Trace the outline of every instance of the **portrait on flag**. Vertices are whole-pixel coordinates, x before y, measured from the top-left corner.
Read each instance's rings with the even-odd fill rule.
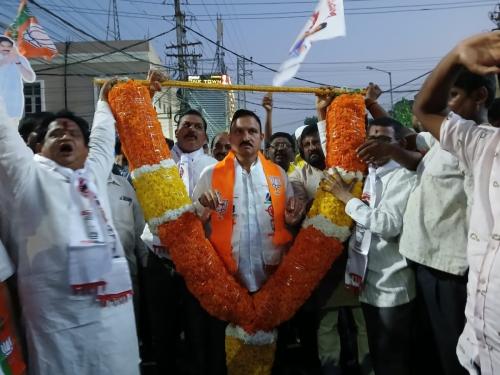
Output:
[[[313,42],[321,40],[330,39],[345,35],[345,25],[343,0],[320,0],[313,13],[297,37],[288,53],[288,58],[281,66],[273,81],[273,86],[280,86],[290,79],[296,74],[310,49]]]

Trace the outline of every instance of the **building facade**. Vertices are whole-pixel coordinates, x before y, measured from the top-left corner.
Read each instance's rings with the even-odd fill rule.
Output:
[[[57,111],[61,109],[69,110],[91,122],[100,90],[94,83],[94,78],[109,78],[114,76],[145,79],[150,68],[162,65],[159,57],[150,42],[144,41],[130,40],[128,41],[83,42],[56,43],[59,53],[50,63],[43,60],[32,60],[31,64],[37,75],[37,81],[31,84],[25,84],[25,110],[26,114],[34,113],[42,111]],[[175,88],[164,88],[161,93],[157,93],[153,99],[165,136],[174,140],[174,118],[179,109],[179,102],[177,98]]]

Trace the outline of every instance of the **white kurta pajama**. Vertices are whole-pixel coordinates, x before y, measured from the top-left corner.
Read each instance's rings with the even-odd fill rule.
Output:
[[[17,132],[17,127],[7,120],[0,101],[0,174],[9,177],[2,182],[14,205],[11,215],[15,216],[16,261],[19,291],[26,332],[29,356],[29,375],[139,375],[139,357],[132,303],[131,299],[124,303],[103,307],[96,300],[95,295],[73,295],[69,282],[68,263],[68,246],[70,242],[70,226],[72,201],[69,180],[47,163],[41,163],[33,158],[31,150],[26,146]],[[114,120],[107,103],[98,102],[89,145],[90,149],[87,164],[90,179],[95,183],[98,197],[107,217],[111,217],[106,190],[108,177],[112,167],[115,141]],[[123,252],[118,259],[123,260]]]
[[[268,187],[262,164],[259,159],[252,165],[249,172],[243,169],[235,157],[235,177],[233,197],[234,218],[235,222],[232,234],[232,244],[233,258],[238,267],[238,275],[243,285],[251,292],[255,292],[260,289],[269,276],[266,271],[266,266],[278,266],[285,251],[285,246],[273,246],[272,241],[272,231],[266,224],[264,217],[269,210],[271,203]],[[203,210],[198,200],[202,194],[212,189],[212,178],[215,164],[206,168],[202,173],[193,193],[193,201],[199,213]],[[293,187],[289,182],[285,172],[281,170],[284,183],[287,199],[294,196]]]

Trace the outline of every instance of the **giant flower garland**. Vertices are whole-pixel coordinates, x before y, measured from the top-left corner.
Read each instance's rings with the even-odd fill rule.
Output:
[[[344,205],[332,195],[319,189],[312,206],[294,243],[275,272],[257,293],[250,295],[227,269],[206,237],[201,223],[193,212],[190,200],[164,140],[147,88],[131,81],[114,86],[108,98],[117,122],[117,127],[124,151],[130,163],[133,181],[146,219],[153,231],[157,232],[164,246],[168,248],[178,271],[184,278],[189,289],[210,314],[244,328],[246,332],[254,333],[260,331],[268,332],[281,323],[291,318],[308,297],[342,251],[342,243],[350,234],[351,219],[344,213]],[[365,110],[363,96],[356,94],[343,94],[334,100],[327,113],[327,166],[336,168],[346,180],[362,176],[366,166],[357,158],[355,150],[365,139]],[[246,340],[245,331],[235,329],[233,348]],[[362,181],[355,183],[354,195],[361,196]],[[228,353],[237,358],[230,347]]]

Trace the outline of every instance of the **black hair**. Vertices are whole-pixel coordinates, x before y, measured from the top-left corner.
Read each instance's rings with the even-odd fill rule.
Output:
[[[286,138],[290,143],[293,151],[295,152],[295,143],[296,143],[292,135],[289,134],[285,132],[276,132],[271,135],[269,142],[271,144],[274,139],[279,138]]]
[[[488,110],[488,118],[490,123],[493,122],[498,121],[500,118],[500,98],[495,98],[497,99],[494,99]]]
[[[317,124],[315,123],[316,124],[311,124],[306,126],[303,130],[299,138],[301,142],[306,136],[318,135],[319,137],[319,133]]]
[[[172,139],[166,138],[165,139],[165,140],[170,151],[171,149],[172,151],[173,146],[174,148],[175,143]]]
[[[217,134],[212,138],[210,145],[210,149],[212,150],[214,146],[214,142],[216,138],[221,136],[222,135],[228,135],[228,133],[226,132],[221,132]]]
[[[379,117],[381,118],[373,119],[369,122],[368,129],[372,126],[390,127],[394,129],[395,138],[398,140],[403,139],[404,135],[403,133],[404,129],[404,126],[398,121],[392,118],[388,117]]]
[[[488,92],[488,97],[484,105],[488,108],[492,103],[495,97],[496,87],[496,79],[495,75],[491,74],[485,75],[478,75],[467,70],[468,69],[463,69],[453,85],[464,90],[469,94],[478,89],[482,87],[486,88]]]
[[[37,143],[43,144],[50,124],[54,121],[58,119],[67,119],[72,121],[76,123],[80,129],[82,133],[86,147],[89,143],[90,133],[90,129],[89,125],[86,120],[81,117],[77,116],[72,112],[66,110],[62,110],[55,113],[49,113],[47,116],[36,130],[37,136]]]
[[[205,132],[207,132],[207,123],[203,116],[201,112],[195,109],[188,109],[180,114],[178,117],[177,125],[178,127],[183,117],[189,115],[195,115],[201,118],[203,123]]]
[[[122,153],[122,147],[120,139],[117,136],[115,139],[115,155],[121,155]]]
[[[53,114],[50,112],[38,112],[40,113],[29,114],[22,118],[18,126],[18,131],[25,142],[27,141],[29,136],[32,132],[36,132],[36,130],[43,122],[47,118]]]
[[[7,42],[11,43],[12,46],[14,46],[14,41],[10,38],[6,36],[1,35],[0,38],[0,43],[3,42]]]
[[[230,126],[231,128],[239,118],[246,117],[251,117],[255,119],[258,123],[259,125],[259,129],[262,133],[262,127],[260,119],[257,115],[257,114],[252,111],[245,109],[238,109],[233,115]]]

